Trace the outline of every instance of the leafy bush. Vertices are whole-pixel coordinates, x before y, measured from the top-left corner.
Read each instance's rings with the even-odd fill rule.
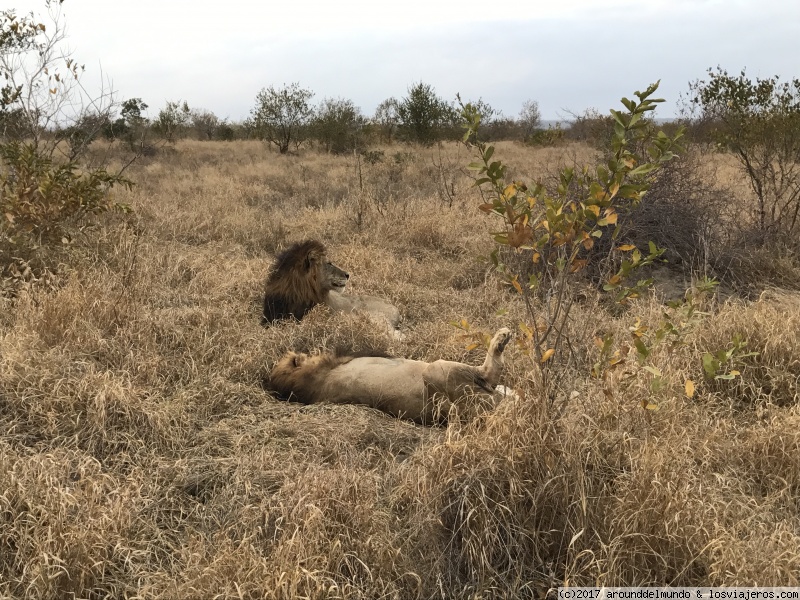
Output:
[[[574,298],[571,288],[577,275],[586,268],[597,241],[606,236],[616,240],[619,232],[618,221],[621,214],[640,204],[659,169],[673,158],[681,132],[674,139],[653,130],[643,117],[663,100],[650,98],[659,84],[654,84],[643,92],[636,92],[637,100],[621,99],[628,112],[612,110],[613,136],[609,145],[610,158],[592,171],[587,168],[577,175],[572,167],[563,169],[554,190],[540,183],[530,187],[520,181],[507,181],[507,168],[500,160],[493,160],[495,148],[476,140],[481,116],[469,103],[462,110],[467,123],[466,141],[475,143],[481,159],[469,166],[479,174],[475,184],[488,187],[489,200],[478,208],[500,220],[500,228],[492,234],[499,247],[492,254],[493,262],[523,299],[530,321],[519,325],[525,336],[523,346],[540,368],[546,391],[552,401],[556,388],[549,369],[550,360],[560,351],[571,347],[568,330]],[[638,268],[652,263],[664,252],[650,241],[646,253],[631,245],[619,245],[612,250],[622,255],[617,272],[609,277],[603,287],[621,302],[636,296],[647,281],[643,280],[628,288],[624,282]],[[504,260],[509,254],[521,260]],[[637,153],[636,148],[644,148],[647,152]],[[499,248],[510,250],[501,254]]]
[[[525,142],[533,146],[553,146],[562,142],[565,137],[565,131],[558,124],[554,127],[549,127],[546,129],[541,129],[535,130],[526,137]]]
[[[82,219],[89,215],[98,214],[113,208],[127,209],[127,207],[113,203],[108,196],[109,189],[116,185],[131,187],[131,182],[118,174],[112,174],[102,169],[83,171],[73,162],[58,164],[38,153],[32,144],[10,142],[0,145],[0,237],[16,242],[23,234],[43,243],[62,236],[64,224]]]

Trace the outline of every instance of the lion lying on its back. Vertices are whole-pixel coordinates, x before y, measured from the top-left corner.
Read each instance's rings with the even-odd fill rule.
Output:
[[[284,398],[308,404],[320,402],[364,404],[394,415],[425,424],[446,420],[451,408],[456,407],[461,414],[468,414],[475,404],[495,394],[503,368],[503,352],[512,335],[509,329],[502,328],[493,336],[485,361],[480,368],[452,361],[438,360],[431,363],[408,359],[383,356],[337,356],[329,353],[312,356],[292,351],[283,356],[270,372],[269,387]],[[506,393],[498,388],[500,394]]]
[[[325,246],[315,239],[293,244],[276,258],[267,281],[264,300],[262,323],[267,324],[277,320],[292,318],[300,320],[312,308],[318,304],[324,304],[336,311],[347,312],[362,311],[374,321],[388,326],[391,331],[397,330],[400,320],[400,314],[397,308],[381,299],[370,296],[345,295],[341,293],[350,275],[336,266],[328,260]]]

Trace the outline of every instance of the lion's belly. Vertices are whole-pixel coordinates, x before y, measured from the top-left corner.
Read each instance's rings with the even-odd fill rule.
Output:
[[[425,389],[422,374],[428,363],[401,358],[361,357],[333,369],[327,376],[323,394],[319,395],[320,400],[336,403],[352,403],[365,404],[397,416],[416,419],[423,413]]]

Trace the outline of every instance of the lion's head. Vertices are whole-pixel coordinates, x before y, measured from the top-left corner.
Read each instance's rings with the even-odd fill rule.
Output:
[[[332,352],[322,352],[318,354],[308,354],[300,352],[290,351],[283,355],[271,370],[269,377],[265,382],[268,388],[278,394],[281,398],[309,404],[319,401],[319,396],[323,391],[323,383],[328,375],[333,369],[357,359],[366,357],[375,358],[391,358],[390,355],[380,350],[365,350],[354,352],[347,348],[337,348]]]
[[[353,357],[339,357],[326,353],[313,355],[291,351],[283,356],[275,365],[270,373],[268,387],[282,398],[304,403],[312,403],[318,387],[317,382],[318,377],[323,378],[335,366],[348,362]]]
[[[277,320],[291,318],[300,319],[315,305],[323,302],[330,291],[340,292],[345,286],[350,275],[336,266],[328,260],[325,247],[320,241],[308,240],[293,245],[279,255],[273,264],[266,286],[262,321],[266,324]]]

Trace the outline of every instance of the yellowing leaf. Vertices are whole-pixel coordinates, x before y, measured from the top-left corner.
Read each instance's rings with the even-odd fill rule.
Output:
[[[515,195],[517,191],[517,187],[512,183],[507,186],[506,187],[503,192],[503,195],[507,200]]]
[[[541,363],[544,363],[548,361],[554,354],[555,353],[555,349],[551,348],[544,352],[541,359],[540,360]]]
[[[508,242],[511,247],[517,248],[526,244],[530,241],[533,236],[533,230],[522,221],[515,224],[512,231],[508,234]]]
[[[511,282],[514,288],[520,293],[522,293],[522,288],[520,284],[516,278],[514,278]]]
[[[695,387],[694,383],[691,379],[687,379],[685,383],[685,393],[688,398],[692,398],[695,392]]]
[[[570,273],[574,273],[585,267],[587,263],[587,259],[575,259],[571,264],[570,269]]]
[[[591,205],[587,207],[587,210],[591,212],[597,217],[599,217],[600,211],[600,207],[596,205]]]
[[[740,375],[740,371],[736,370],[731,370],[729,374],[734,377]]]
[[[625,252],[633,250],[637,249],[636,248],[636,246],[629,244],[625,244],[618,247],[617,248],[618,251],[622,251]]]
[[[471,343],[466,347],[466,351],[471,351],[479,347],[480,344],[476,343]]]
[[[604,221],[608,224],[616,224],[618,220],[618,214],[615,212],[607,212],[605,216],[604,217]]]

